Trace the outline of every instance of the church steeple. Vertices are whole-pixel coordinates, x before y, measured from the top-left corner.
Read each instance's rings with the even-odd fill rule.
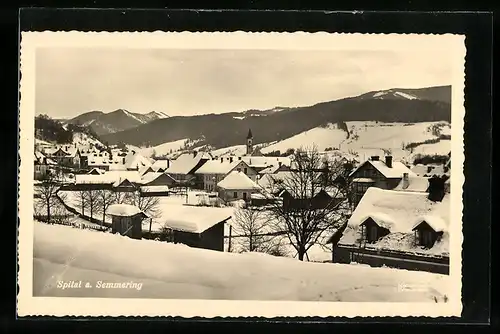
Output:
[[[247,137],[246,149],[246,153],[247,155],[251,155],[253,152],[253,137],[251,129],[249,129]]]

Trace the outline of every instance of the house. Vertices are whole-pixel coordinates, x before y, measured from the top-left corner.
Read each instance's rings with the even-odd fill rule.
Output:
[[[48,158],[41,153],[36,151],[34,155],[34,179],[36,180],[40,180],[44,178],[46,176],[50,166],[55,166],[56,164],[54,161]]]
[[[140,184],[141,176],[135,171],[107,171],[100,174],[81,174],[75,175],[75,178],[69,186],[72,190],[97,190],[104,189],[116,191],[131,190],[132,188],[130,184],[135,185],[133,186]]]
[[[79,150],[75,146],[69,145],[65,145],[57,148],[49,149],[45,150],[45,155],[54,161],[59,165],[69,167],[80,168],[80,158],[81,156]]]
[[[322,175],[318,171],[312,181],[308,180],[297,183],[298,173],[293,171],[281,172],[274,174],[265,174],[258,182],[266,195],[277,198],[281,198],[284,208],[297,210],[307,208],[325,209],[330,206],[336,206],[345,199],[345,195],[340,188],[332,185],[324,186],[320,183],[314,181]]]
[[[349,178],[352,182],[353,188],[353,196],[352,200],[354,205],[357,205],[369,187],[376,187],[382,189],[393,189],[398,186],[402,179],[404,174],[408,174],[408,176],[416,176],[407,166],[400,162],[392,162],[392,156],[386,156],[384,161],[380,161],[379,156],[372,156],[371,158],[360,165],[349,174]]]
[[[261,187],[243,172],[238,170],[234,170],[226,175],[221,181],[217,183],[217,186],[219,197],[225,201],[243,200],[249,202],[251,198],[251,194],[260,192]]]
[[[449,266],[449,258],[448,229],[451,209],[449,193],[443,194],[438,188],[442,183],[432,186],[429,181],[428,192],[393,190],[388,190],[372,187],[368,189],[345,225],[331,237],[330,242],[333,243],[332,261],[336,263],[348,263],[355,262],[378,266],[383,265],[410,270],[423,270],[448,274]]]
[[[190,153],[186,153],[182,154],[175,159],[169,162],[169,166],[165,173],[169,174],[179,185],[191,183],[195,188],[203,188],[203,183],[201,179],[196,178],[195,172],[209,160],[212,157],[206,153],[193,151],[195,152]]]
[[[141,182],[140,190],[141,196],[145,197],[158,196],[169,196],[170,188],[176,186],[176,181],[169,175],[165,173],[155,172],[147,173],[141,177]]]
[[[258,173],[250,167],[243,161],[234,160],[230,158],[231,159],[225,159],[222,157],[216,160],[215,159],[206,161],[199,169],[195,171],[195,175],[199,175],[203,183],[203,190],[210,192],[217,190],[216,185],[221,181],[232,171],[239,171],[247,175],[251,180],[256,181]]]
[[[151,161],[139,153],[137,153],[133,151],[132,151],[124,157],[124,159],[125,163],[124,163],[126,170],[132,171],[133,170],[137,171],[145,167],[151,166],[152,165]]]
[[[179,211],[175,213],[175,217],[165,219],[165,227],[169,230],[170,236],[170,241],[177,243],[181,243],[191,247],[200,248],[218,251],[224,251],[224,227],[231,217],[226,210],[218,208],[211,208],[183,206]]]
[[[134,239],[142,239],[142,223],[144,219],[148,217],[144,212],[137,207],[132,205],[126,204],[113,204],[108,207],[107,211],[107,215],[112,217],[112,233],[118,233],[123,236],[127,236]]]

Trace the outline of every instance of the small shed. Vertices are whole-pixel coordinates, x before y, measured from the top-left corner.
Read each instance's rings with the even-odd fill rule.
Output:
[[[179,220],[173,219],[168,219],[165,225],[172,231],[172,241],[175,243],[181,243],[191,247],[199,248],[218,251],[224,251],[224,225],[231,217],[229,216],[221,220],[210,220],[209,218],[193,220],[186,217],[179,217]]]
[[[127,236],[134,239],[142,239],[142,221],[148,217],[144,212],[137,207],[133,205],[125,204],[114,204],[109,206],[107,210],[107,214],[112,218],[112,233],[119,233],[124,236]]]

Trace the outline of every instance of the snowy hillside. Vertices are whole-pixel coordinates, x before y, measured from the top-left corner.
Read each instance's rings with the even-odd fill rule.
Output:
[[[73,144],[75,144],[79,146],[79,147],[84,146],[90,146],[90,144],[104,146],[100,141],[93,137],[88,135],[89,134],[79,132],[75,132],[73,135]]]
[[[446,139],[438,140],[440,135],[450,135],[451,131],[450,123],[444,122],[398,123],[367,122],[346,122],[349,133],[349,137],[346,132],[331,124],[327,127],[318,127],[265,147],[261,152],[266,153],[277,150],[283,152],[290,148],[297,148],[301,146],[309,147],[316,145],[320,151],[329,148],[338,149],[345,152],[357,152],[359,158],[363,160],[372,155],[382,155],[386,152],[390,152],[396,159],[408,159],[417,153],[432,154],[448,154],[451,149],[451,141]],[[412,149],[404,148],[408,145],[414,143],[420,144]],[[425,144],[429,140],[434,140],[437,142]]]
[[[34,222],[34,242],[33,295],[38,296],[132,297],[141,298],[215,299],[228,300],[287,300],[310,301],[336,301],[355,302],[359,301],[426,302],[444,302],[450,294],[449,276],[428,273],[353,265],[306,263],[291,259],[255,253],[236,254],[197,249],[182,245],[146,240],[136,240],[112,234]],[[141,288],[119,289],[103,289],[96,286],[97,281],[106,282],[132,282],[142,283]],[[94,287],[85,289],[56,289],[57,281],[67,281],[71,280],[92,282]]]
[[[278,142],[261,149],[262,153],[267,153],[279,150],[280,152],[284,152],[290,148],[298,148],[301,146],[312,146],[313,144],[317,146],[318,150],[324,151],[327,147],[338,147],[341,143],[345,141],[347,137],[347,133],[331,123],[326,127],[318,127]]]

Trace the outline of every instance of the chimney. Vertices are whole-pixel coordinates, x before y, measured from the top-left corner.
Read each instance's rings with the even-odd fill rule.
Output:
[[[221,159],[221,163],[222,163],[224,158],[222,156]]]
[[[403,182],[403,189],[407,189],[409,185],[409,174],[407,173],[403,173],[403,180],[402,178]]]
[[[387,167],[392,168],[392,159],[393,157],[389,155],[385,157],[385,162]]]
[[[427,190],[428,194],[428,199],[435,202],[439,202],[443,199],[445,192],[445,179],[443,178],[437,177],[435,176],[428,179],[429,183],[429,186]]]
[[[193,151],[193,158],[195,158],[197,154],[197,151]]]
[[[379,161],[379,156],[371,156],[371,161]]]
[[[279,168],[280,167],[282,166],[282,162],[280,160],[278,163]]]

